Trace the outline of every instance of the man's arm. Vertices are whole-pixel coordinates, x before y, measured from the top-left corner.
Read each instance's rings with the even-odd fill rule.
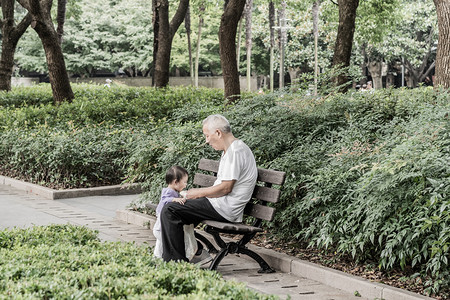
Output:
[[[237,180],[229,180],[225,181],[225,180],[218,184],[219,185],[203,188],[196,188],[188,190],[187,193],[186,198],[189,199],[195,199],[205,197],[215,198],[219,197],[224,196],[230,193],[232,190],[236,181]]]

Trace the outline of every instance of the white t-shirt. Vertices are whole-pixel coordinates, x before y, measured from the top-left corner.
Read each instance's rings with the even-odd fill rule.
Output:
[[[214,186],[219,184],[224,180],[236,180],[232,190],[230,193],[224,196],[216,198],[208,198],[212,205],[218,213],[231,222],[241,222],[243,217],[243,213],[245,206],[251,198],[257,179],[257,169],[255,160],[252,152],[246,144],[240,140],[235,140],[229,147],[225,153],[222,153],[217,176]]]

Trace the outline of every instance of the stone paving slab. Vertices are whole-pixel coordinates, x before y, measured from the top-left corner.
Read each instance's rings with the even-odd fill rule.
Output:
[[[42,196],[30,194],[8,185],[0,184],[0,228],[21,227],[27,227],[35,225],[45,225],[53,223],[83,225],[99,231],[99,238],[106,241],[114,241],[133,242],[140,244],[154,245],[155,240],[150,230],[142,226],[151,223],[143,214],[134,214],[130,216],[126,211],[121,215],[126,217],[125,222],[113,217],[117,210],[123,209],[138,195],[106,196],[92,196],[86,195],[82,198],[75,198],[55,201],[46,199]],[[258,274],[259,265],[245,256],[229,255],[223,260],[217,271],[226,279],[244,282],[249,287],[263,293],[278,295],[282,298],[319,300],[364,299],[381,299],[375,296],[366,297],[363,291],[357,291],[365,297],[356,297],[354,293],[356,289],[346,287],[346,291],[332,284],[323,284],[309,274],[313,269],[308,270],[307,276],[299,275],[299,272],[292,270],[292,258],[285,259],[280,253],[276,255],[282,258],[275,259],[272,251],[265,249],[260,254],[265,257],[272,257],[270,264],[280,271],[270,274]],[[381,294],[383,299],[392,300],[432,299],[393,288],[389,293]],[[370,282],[364,281],[370,289],[378,286]],[[278,260],[276,267],[271,264]],[[323,276],[330,275],[324,270]],[[135,221],[138,225],[131,223]]]

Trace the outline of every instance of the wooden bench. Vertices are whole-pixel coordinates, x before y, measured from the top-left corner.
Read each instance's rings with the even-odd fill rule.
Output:
[[[210,270],[215,270],[226,255],[231,254],[243,254],[247,255],[256,261],[260,266],[258,273],[271,273],[275,272],[260,255],[251,250],[246,246],[254,237],[259,232],[264,231],[261,227],[263,221],[272,221],[275,213],[275,208],[268,205],[270,203],[275,203],[279,201],[281,192],[281,188],[285,180],[285,172],[258,168],[258,178],[252,198],[246,206],[244,212],[244,219],[252,224],[242,223],[219,222],[210,220],[204,220],[200,223],[204,224],[204,231],[212,235],[219,249],[218,249],[202,234],[195,232],[196,238],[203,243],[210,254],[216,254],[209,267]],[[200,187],[207,187],[212,186],[215,181],[219,165],[218,161],[206,159],[201,159],[199,163],[198,169],[206,173],[196,173],[194,179],[194,184]],[[238,242],[226,241],[222,238],[221,233],[231,235],[243,235]],[[155,208],[155,204],[148,204],[148,208]],[[275,184],[280,188],[272,188]]]

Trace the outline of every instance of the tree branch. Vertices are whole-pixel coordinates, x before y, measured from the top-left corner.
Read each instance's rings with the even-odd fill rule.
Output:
[[[15,29],[15,33],[20,35],[21,37],[23,34],[27,29],[31,23],[32,19],[31,13],[28,12],[27,14],[16,27]]]
[[[172,39],[174,35],[178,29],[181,24],[184,20],[188,6],[189,6],[189,0],[180,0],[177,10],[175,14],[170,22],[169,29],[170,27],[170,36]]]
[[[433,61],[433,62],[429,67],[425,73],[421,76],[420,81],[424,81],[422,80],[427,77],[431,71],[435,66],[436,61]]]
[[[428,60],[431,55],[433,43],[432,35],[433,37],[434,28],[435,27],[431,26],[427,42],[428,46],[428,51],[424,57],[422,61],[422,63],[419,69],[419,74],[422,74],[424,71],[428,63]]]
[[[332,0],[330,0],[331,2],[337,6],[338,6],[340,5]]]
[[[31,7],[30,8],[30,4],[28,0],[17,0],[18,3],[27,10],[30,11]]]

